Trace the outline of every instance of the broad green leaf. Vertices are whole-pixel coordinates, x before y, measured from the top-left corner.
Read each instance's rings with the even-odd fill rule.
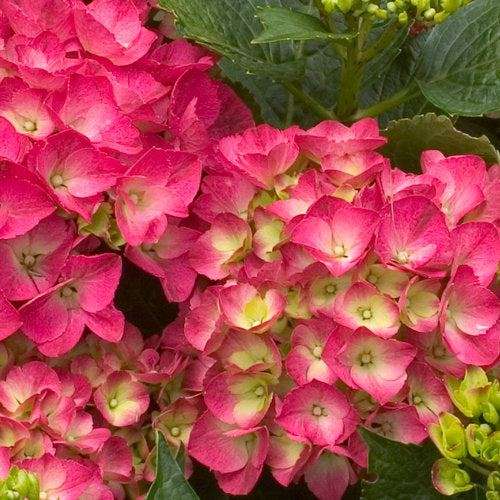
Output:
[[[420,172],[420,156],[423,151],[431,149],[440,150],[445,156],[472,154],[480,156],[490,165],[500,161],[498,152],[486,136],[476,137],[471,136],[454,128],[452,121],[446,116],[438,116],[432,112],[427,114],[416,116],[411,119],[403,119],[389,122],[387,129],[383,130],[381,134],[388,138],[388,143],[381,148],[380,152],[385,156],[391,159],[394,165],[406,171]]]
[[[281,7],[258,7],[256,14],[264,26],[264,31],[255,38],[251,43],[265,43],[288,40],[336,39],[348,39],[352,38],[356,35],[350,32],[340,33],[331,33],[319,18],[292,9]]]
[[[401,47],[397,47],[397,55],[389,66],[379,73],[375,74],[369,79],[365,76],[364,80],[365,84],[360,97],[360,107],[365,108],[378,103],[390,97],[412,81],[415,70],[416,61],[429,33],[422,33],[418,35],[410,37]],[[440,113],[439,109],[433,105],[419,92],[416,96],[378,116],[377,118],[381,127],[386,126],[389,121],[404,118],[410,118],[416,115],[434,111]],[[388,49],[392,55],[395,51],[391,44]]]
[[[177,21],[179,31],[188,38],[192,39],[208,47],[244,68],[247,72],[279,81],[297,79],[303,75],[305,67],[305,60],[295,58],[293,42],[280,42],[276,44],[252,44],[251,41],[262,31],[262,25],[255,16],[255,12],[259,6],[276,5],[280,4],[279,0],[159,0],[159,5],[173,13]]]
[[[388,46],[366,64],[363,70],[363,75],[364,85],[369,85],[384,75],[401,52],[401,48],[408,36],[411,25],[410,22],[401,27],[396,20],[392,21],[380,23],[380,26],[375,26],[372,30],[374,40],[369,39],[368,41],[375,45],[379,39],[384,35],[384,33],[396,31],[395,35],[391,42]]]
[[[361,500],[442,500],[449,498],[440,494],[434,489],[431,478],[431,468],[435,461],[441,457],[437,449],[431,441],[427,440],[421,445],[406,445],[383,437],[361,428],[360,432],[369,449],[368,460],[368,472],[377,475],[377,479],[373,482],[363,480]],[[477,493],[475,489],[463,494],[455,495],[451,498],[458,500],[475,500]]]
[[[156,476],[147,494],[146,500],[199,500],[198,496],[185,478],[183,472],[175,459],[171,456],[168,445],[162,433],[157,432]]]
[[[475,0],[454,13],[443,23],[433,28],[427,39],[419,58],[416,78],[425,97],[435,105],[449,113],[467,116],[477,116],[500,109],[500,6],[498,0]]]
[[[303,128],[308,128],[317,124],[321,119],[313,110],[296,98],[292,98],[288,91],[280,84],[264,78],[249,74],[240,67],[225,58],[218,63],[222,70],[231,81],[243,85],[253,97],[252,102],[246,102],[253,110],[257,119],[278,128],[283,128],[293,123],[299,125]],[[305,73],[300,82],[305,92],[327,109],[333,109],[336,103],[340,79],[340,62],[331,44],[326,41],[318,40],[305,43],[303,53],[307,63]]]
[[[255,118],[257,122],[264,122],[276,128],[285,128],[289,94],[287,90],[280,84],[269,79],[248,73],[240,66],[226,58],[222,58],[219,62],[219,66],[224,74],[232,83],[242,85],[252,97],[251,101],[246,100],[246,104],[252,109]],[[234,90],[238,91],[237,86]],[[239,92],[241,98],[241,92]]]

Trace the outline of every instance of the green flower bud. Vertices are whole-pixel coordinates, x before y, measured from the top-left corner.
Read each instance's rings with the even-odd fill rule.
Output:
[[[424,11],[430,8],[430,0],[416,0],[416,3],[414,4],[417,8],[420,11]]]
[[[499,416],[497,411],[493,405],[489,402],[485,403],[482,403],[481,406],[482,414],[485,421],[489,423],[494,424],[498,423],[499,419]]]
[[[366,11],[370,14],[375,14],[379,8],[379,6],[373,3],[371,3],[367,6]]]
[[[441,11],[434,16],[434,20],[437,24],[441,24],[442,23],[449,17],[450,13],[445,11]]]
[[[471,366],[467,368],[466,374],[463,380],[457,379],[450,376],[445,376],[445,385],[452,400],[454,405],[467,417],[472,418],[481,416],[482,412],[482,405],[488,402],[491,385],[484,370],[478,367]],[[435,19],[438,15],[436,13]]]
[[[467,449],[470,456],[476,458],[480,456],[482,447],[484,442],[490,433],[492,429],[487,430],[482,426],[475,424],[469,424],[465,430],[465,434]]]
[[[489,394],[489,400],[494,406],[497,411],[500,411],[500,384],[498,379],[494,379],[492,382],[491,387]]]
[[[379,8],[376,12],[376,17],[379,19],[387,19],[388,15],[388,14],[387,10]]]
[[[495,491],[487,491],[486,494],[486,500],[500,500],[500,493],[499,493]]]
[[[395,4],[398,8],[402,8],[406,5],[405,4],[404,0],[395,0]]]
[[[464,428],[461,421],[454,415],[449,413],[445,413],[439,416],[440,425],[430,424],[428,429],[429,435],[442,454],[450,461],[456,463],[460,463],[460,459],[467,455],[467,448]]]
[[[474,485],[470,482],[470,475],[456,464],[444,458],[434,463],[432,470],[432,480],[435,488],[441,493],[448,496],[457,493],[467,491],[473,488]]]
[[[387,10],[391,12],[391,13],[395,13],[397,9],[396,3],[391,1],[387,3]]]
[[[334,11],[337,4],[336,0],[322,0],[322,3],[327,13],[330,13]]]
[[[39,483],[37,477],[34,473],[28,472],[15,466],[10,469],[10,470],[5,482],[7,489],[14,495],[12,498],[26,499],[31,500],[38,500],[39,496]]]
[[[337,0],[337,4],[339,9],[344,13],[346,13],[351,9],[352,5],[352,0]]]
[[[462,0],[442,0],[441,3],[442,8],[449,13],[454,13],[461,6],[462,2]]]
[[[436,11],[434,8],[430,8],[425,11],[423,15],[426,20],[432,20],[434,17],[436,13]]]
[[[398,22],[401,24],[406,24],[408,21],[408,14],[406,11],[401,13],[398,16]]]
[[[494,471],[489,474],[487,481],[487,485],[488,489],[496,492],[500,492],[500,472],[496,471]]]
[[[489,435],[482,445],[481,454],[481,459],[486,462],[495,465],[500,465],[500,430]]]

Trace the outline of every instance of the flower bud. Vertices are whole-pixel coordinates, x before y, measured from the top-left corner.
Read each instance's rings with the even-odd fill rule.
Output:
[[[456,464],[444,458],[434,463],[432,470],[432,480],[435,488],[441,493],[448,496],[457,493],[467,491],[473,488],[474,485],[470,482],[470,475]]]
[[[450,13],[445,11],[441,11],[434,16],[434,21],[438,24],[442,23],[449,17]]]
[[[13,466],[10,470],[4,484],[7,490],[4,494],[5,498],[34,500],[38,500],[39,496],[39,485],[37,477],[34,473],[28,472],[23,469],[19,469],[17,466]]]
[[[322,3],[327,13],[330,13],[334,11],[337,4],[336,0],[322,0]]]
[[[454,13],[461,6],[462,2],[462,0],[442,0],[441,3],[442,8],[449,13]]]
[[[398,17],[398,22],[401,24],[406,24],[408,21],[408,14],[405,10],[404,12],[401,12]]]
[[[481,459],[487,463],[498,466],[500,463],[500,431],[498,431],[493,433],[487,438],[483,444],[481,451]]]
[[[482,447],[484,442],[490,433],[491,429],[488,425],[489,431],[482,426],[475,424],[469,424],[465,430],[465,434],[467,449],[470,456],[476,458],[480,456]]]
[[[488,489],[493,491],[494,492],[500,492],[500,472],[496,471],[492,471],[489,475],[487,479],[487,485]]]
[[[466,416],[470,418],[480,417],[485,406],[488,402],[491,385],[484,370],[478,367],[471,366],[467,368],[466,374],[463,380],[458,379],[448,376],[445,377],[445,385],[454,405]]]
[[[387,10],[391,12],[391,13],[395,13],[397,9],[397,7],[396,3],[391,1],[392,2],[388,2],[387,6]]]
[[[434,17],[436,13],[436,10],[433,8],[429,8],[431,9],[427,9],[424,13],[424,18],[427,20],[432,20]]]
[[[439,416],[439,425],[435,424],[430,424],[428,430],[430,437],[442,454],[450,461],[456,463],[460,463],[460,459],[467,455],[467,449],[465,435],[465,430],[460,420],[455,416],[449,413],[445,413]]]
[[[352,5],[352,0],[337,0],[337,4],[339,9],[344,13],[346,13],[351,9]]]

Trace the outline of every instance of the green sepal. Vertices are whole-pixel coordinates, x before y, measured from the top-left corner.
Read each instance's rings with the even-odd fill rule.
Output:
[[[499,380],[495,378],[492,382],[491,384],[491,388],[489,394],[489,399],[490,403],[494,406],[498,413],[499,410],[500,412],[500,385]]]
[[[39,484],[37,476],[33,473],[14,466],[10,470],[6,479],[1,482],[0,490],[1,498],[11,499],[35,500],[39,500]]]
[[[92,219],[90,224],[79,216],[77,224],[79,233],[85,235],[93,235],[98,237],[104,239],[110,248],[117,250],[126,243],[118,227],[116,220],[113,216],[113,210],[110,203],[104,202],[99,207],[97,211],[92,215]]]
[[[475,424],[469,424],[465,430],[466,443],[468,452],[471,457],[478,458],[481,454],[482,447],[486,439],[491,432],[491,428],[487,429],[488,426],[481,425]]]
[[[454,404],[464,415],[470,418],[477,418],[481,416],[485,407],[488,403],[491,384],[488,380],[486,373],[480,367],[468,366],[465,376],[463,380],[457,379],[450,376],[445,376],[445,385]]]
[[[491,434],[487,437],[482,446],[480,459],[486,463],[497,466],[500,465],[500,430]]]
[[[500,492],[500,472],[498,471],[492,471],[489,475],[487,479],[487,485],[488,489],[496,492]]]
[[[444,458],[442,458],[435,462],[432,469],[432,478],[435,488],[441,493],[448,496],[454,494],[471,490],[475,486],[471,482],[469,474],[455,463]]]
[[[450,461],[459,464],[461,458],[467,456],[467,449],[465,435],[465,430],[461,421],[454,415],[449,413],[445,413],[439,416],[439,424],[430,424],[428,429],[429,435],[443,456]]]

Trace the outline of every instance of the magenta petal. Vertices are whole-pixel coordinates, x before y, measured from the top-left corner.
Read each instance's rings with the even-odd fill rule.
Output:
[[[52,213],[56,207],[52,201],[48,196],[40,187],[23,180],[11,178],[0,178],[0,238],[5,239],[12,238],[25,233],[36,226],[38,222]]]
[[[494,225],[487,222],[467,222],[455,228],[451,234],[451,242],[454,266],[466,265],[470,266],[482,286],[488,286],[495,275],[497,271],[500,258],[500,241],[498,233]]]
[[[50,341],[38,343],[37,347],[42,354],[49,357],[57,357],[68,352],[77,344],[81,337],[85,326],[82,311],[74,310],[68,312],[68,323],[63,333],[59,337],[51,339]]]
[[[500,327],[495,325],[483,335],[477,336],[468,335],[456,329],[448,329],[443,334],[444,340],[449,350],[455,354],[460,361],[467,364],[477,366],[484,366],[493,364],[498,358],[500,351]]]
[[[123,335],[125,319],[123,313],[115,308],[112,303],[107,306],[107,307],[97,312],[89,313],[82,311],[84,317],[85,323],[92,332],[104,340],[115,343],[120,341]]]
[[[4,296],[0,290],[0,341],[7,337],[16,331],[20,327],[22,323],[21,318],[19,314],[15,308],[10,304]]]
[[[50,341],[58,338],[63,334],[67,327],[69,322],[69,313],[61,299],[59,290],[65,285],[65,281],[25,304],[19,310],[23,323],[22,330],[25,335],[37,344]]]
[[[69,277],[73,278],[74,284],[78,291],[78,298],[81,308],[90,313],[96,312],[105,308],[113,299],[121,274],[121,258],[115,254],[102,254],[93,256],[72,256],[68,261],[63,270],[63,274]]]
[[[249,453],[246,447],[239,446],[238,439],[228,435],[228,431],[235,429],[236,426],[221,422],[207,410],[196,422],[192,430],[188,447],[189,454],[202,463],[217,471],[225,473],[234,472],[240,470],[247,464],[249,457]]]

